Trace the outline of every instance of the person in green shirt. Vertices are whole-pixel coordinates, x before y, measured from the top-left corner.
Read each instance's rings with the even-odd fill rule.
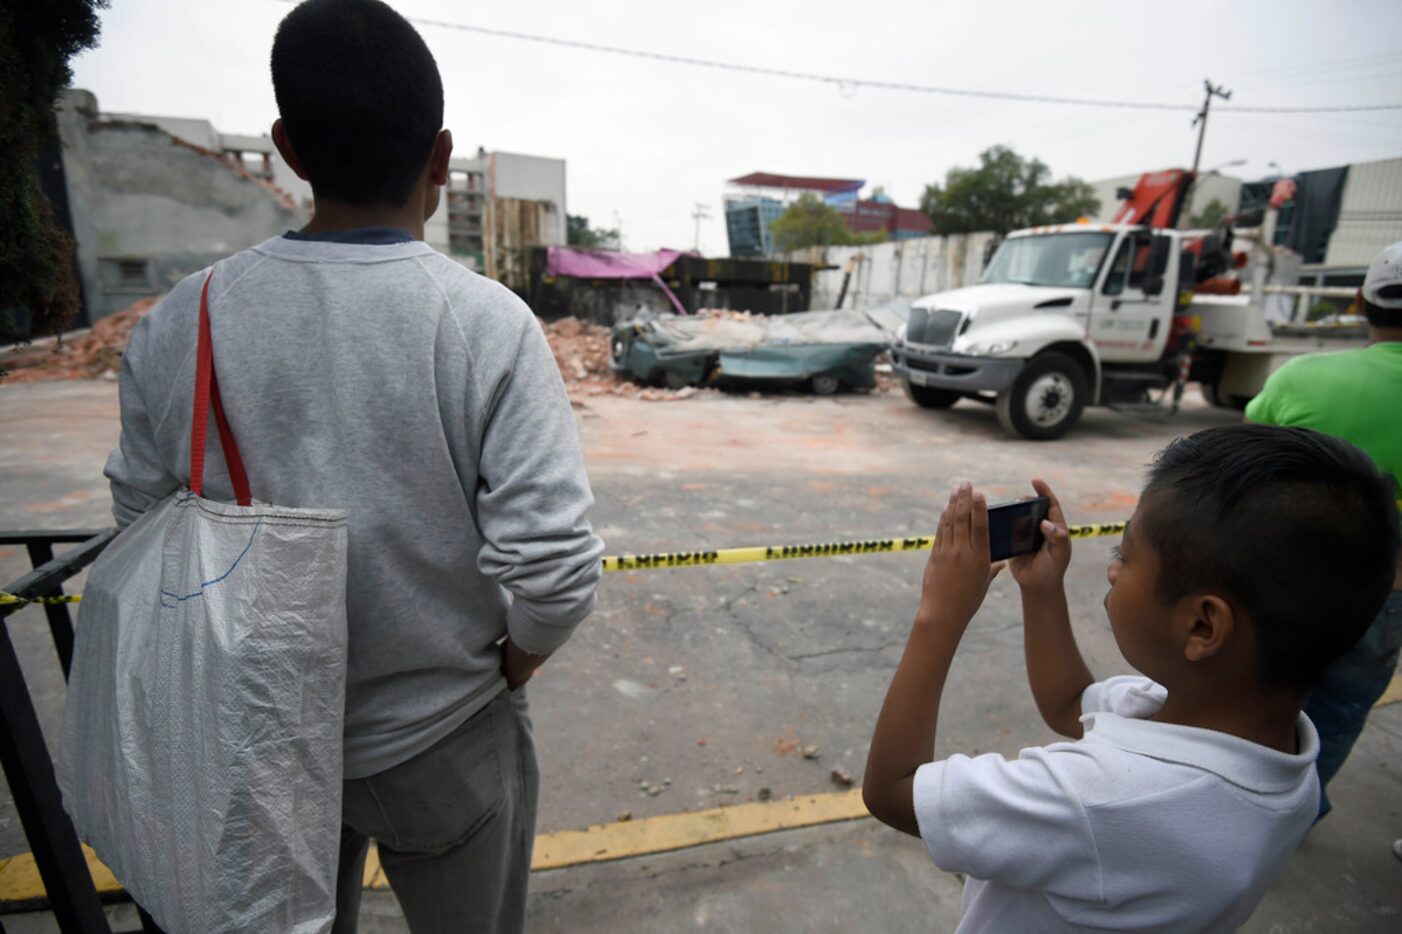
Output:
[[[1358,298],[1370,325],[1370,342],[1366,348],[1297,357],[1277,370],[1245,410],[1249,422],[1311,428],[1352,442],[1397,480],[1402,477],[1402,241],[1386,248],[1371,264]],[[1324,788],[1344,763],[1371,710],[1393,679],[1402,645],[1402,564],[1400,560],[1393,592],[1377,618],[1354,648],[1332,664],[1312,689],[1303,708],[1319,732],[1320,748],[1317,766],[1321,787],[1320,818],[1332,808]]]

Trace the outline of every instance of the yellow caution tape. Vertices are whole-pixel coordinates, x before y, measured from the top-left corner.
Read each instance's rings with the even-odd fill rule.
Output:
[[[724,565],[809,558],[921,551],[929,550],[935,541],[933,536],[904,536],[896,538],[736,548],[606,556],[602,560],[605,573],[667,568]],[[1068,531],[1073,539],[1118,535],[1124,532],[1125,521],[1101,524],[1071,526]]]
[[[0,606],[20,604],[53,605],[69,604],[81,602],[81,594],[40,597],[24,597],[6,592],[0,590]]]
[[[903,536],[898,538],[870,539],[853,541],[746,547],[726,549],[616,555],[602,557],[603,570],[607,573],[667,568],[724,565],[810,558],[922,551],[930,549],[934,541],[934,536]],[[27,598],[0,591],[0,606],[19,604],[53,605],[79,603],[82,594]],[[1124,531],[1125,522],[1072,526],[1069,531],[1072,538],[1083,538],[1118,535]]]
[[[928,550],[933,544],[934,536],[902,536],[900,537],[847,541],[647,553],[606,556],[601,559],[604,573],[686,567],[726,565],[812,558],[893,553]],[[1071,538],[1109,537],[1123,534],[1127,522],[1119,521],[1109,523],[1074,525],[1068,529]],[[49,605],[81,602],[81,595],[26,598],[0,591],[0,606],[21,603]]]

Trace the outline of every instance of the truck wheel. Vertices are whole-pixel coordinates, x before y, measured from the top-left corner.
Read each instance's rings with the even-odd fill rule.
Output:
[[[1048,353],[1034,358],[1025,366],[1011,386],[998,395],[997,406],[999,421],[1008,432],[1032,440],[1049,440],[1063,436],[1079,419],[1088,395],[1087,377],[1081,366],[1069,356],[1058,353]]]
[[[946,409],[953,406],[962,396],[959,392],[930,387],[917,386],[906,380],[904,384],[904,390],[909,399],[922,408],[933,409]]]
[[[827,374],[821,374],[811,377],[811,387],[814,394],[821,396],[831,396],[837,393],[841,387],[841,382],[838,377]]]

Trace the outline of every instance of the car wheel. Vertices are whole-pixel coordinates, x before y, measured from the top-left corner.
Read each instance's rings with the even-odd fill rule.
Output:
[[[1079,363],[1065,354],[1050,353],[1032,358],[1011,385],[998,396],[997,409],[1000,422],[1008,432],[1032,440],[1051,440],[1062,436],[1078,421],[1084,407],[1088,391],[1087,375]]]
[[[830,396],[836,394],[841,387],[841,381],[835,376],[827,374],[819,374],[811,378],[811,389],[818,396]]]
[[[665,370],[663,376],[663,382],[667,389],[674,390],[679,390],[691,385],[691,380],[684,374],[675,370]]]
[[[909,399],[922,408],[933,409],[946,409],[952,407],[963,395],[955,391],[929,387],[917,386],[906,380],[904,384],[905,393]]]

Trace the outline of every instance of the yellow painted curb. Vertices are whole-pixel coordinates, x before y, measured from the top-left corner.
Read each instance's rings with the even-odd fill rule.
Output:
[[[850,791],[802,796],[775,801],[751,803],[593,826],[580,831],[564,831],[536,836],[531,870],[538,871],[661,853],[723,841],[867,817],[859,788]],[[0,860],[0,911],[8,906],[38,904],[44,899],[45,891],[32,855],[27,853]],[[121,892],[121,885],[87,845],[82,848],[99,893],[112,894]],[[374,890],[389,888],[376,849],[372,846],[367,857],[363,885]]]
[[[580,864],[655,854],[732,839],[755,836],[784,830],[867,817],[868,813],[862,801],[860,789],[843,792],[810,795],[769,802],[759,802],[594,826],[582,831],[565,831],[537,836],[531,868],[535,871],[560,868]]]
[[[30,852],[0,860],[0,910],[11,902],[26,903],[44,899],[45,891],[33,856]],[[100,894],[119,893],[123,889],[111,872],[97,857],[90,847],[84,844],[82,849],[95,885]]]

